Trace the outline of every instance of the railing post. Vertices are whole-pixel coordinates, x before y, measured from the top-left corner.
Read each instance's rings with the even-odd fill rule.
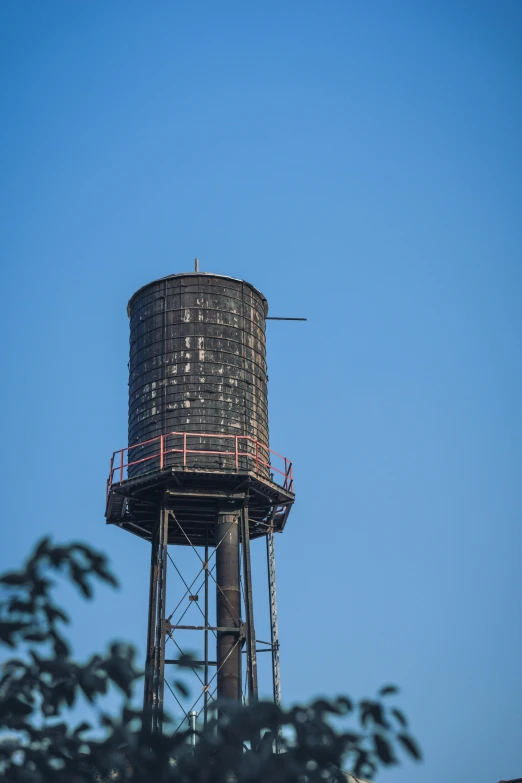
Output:
[[[235,435],[235,453],[236,473],[239,469],[239,463],[238,444],[238,440],[239,436]]]
[[[120,472],[120,484],[123,480],[123,476],[124,456],[124,449],[121,449],[120,454],[120,466],[119,470]]]
[[[183,450],[184,468],[186,468],[186,458],[187,438],[187,433],[185,432],[183,436]]]
[[[160,435],[160,470],[163,470],[164,464],[164,435]]]

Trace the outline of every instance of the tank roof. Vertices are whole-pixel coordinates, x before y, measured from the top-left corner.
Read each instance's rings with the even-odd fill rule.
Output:
[[[197,277],[218,278],[224,280],[228,280],[245,284],[247,286],[255,292],[263,301],[265,313],[265,319],[268,313],[268,303],[265,297],[260,291],[247,281],[236,278],[230,276],[204,272],[185,272],[181,273],[173,274],[151,281],[138,289],[130,298],[127,307],[127,315],[130,316],[130,310],[133,300],[143,291],[153,284],[169,279],[185,277]]]

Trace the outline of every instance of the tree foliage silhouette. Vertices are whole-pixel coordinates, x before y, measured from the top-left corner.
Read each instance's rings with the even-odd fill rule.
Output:
[[[399,709],[387,704],[397,692],[395,685],[382,688],[376,699],[366,699],[356,703],[344,696],[279,711],[273,703],[261,702],[250,706],[224,705],[205,731],[198,734],[196,746],[191,745],[189,731],[169,735],[168,726],[163,735],[150,735],[141,728],[141,713],[131,706],[134,686],[143,673],[137,668],[134,647],[120,642],[110,644],[108,650],[81,663],[73,659],[64,630],[70,619],[53,598],[57,586],[52,572],[73,582],[87,600],[93,598],[93,585],[96,580],[117,586],[104,555],[81,543],[55,547],[47,537],[39,542],[21,570],[7,573],[0,577],[0,643],[9,651],[0,673],[0,776],[8,783],[85,783],[114,780],[130,783],[230,783],[314,783],[346,780],[343,769],[358,775],[373,776],[380,767],[397,763],[398,751],[418,760],[421,754],[413,737],[407,731],[407,719]],[[74,723],[68,710],[83,700],[99,708],[96,723]],[[122,694],[121,708],[114,714],[106,714],[100,704],[112,685]],[[278,726],[282,727],[282,753],[273,753],[274,739]],[[355,719],[357,729],[344,727],[346,717]],[[251,737],[261,737],[259,744],[252,749]],[[178,682],[172,685],[182,692],[185,684]]]

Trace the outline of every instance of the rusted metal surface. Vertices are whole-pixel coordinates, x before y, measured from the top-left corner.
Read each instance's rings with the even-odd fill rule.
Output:
[[[218,671],[217,676],[218,698],[223,699],[241,701],[241,612],[239,547],[240,537],[238,512],[227,513],[220,511],[217,517],[216,547],[216,614],[218,627],[227,627],[236,631],[217,631],[217,659]]]
[[[129,408],[129,445],[133,445],[170,432],[198,432],[233,435],[248,435],[268,447],[267,377],[265,323],[268,308],[265,298],[247,282],[215,275],[191,273],[171,276],[151,283],[134,294],[128,305],[130,320]],[[234,456],[200,455],[199,466],[206,468],[228,469],[235,466]],[[199,437],[193,449],[226,451],[226,440],[221,449]],[[146,461],[129,467],[129,477],[141,475],[152,468]],[[130,462],[146,457],[153,447],[145,445],[132,450]],[[182,453],[170,453],[165,456],[165,466],[183,465]],[[183,440],[180,435],[170,448],[183,449]],[[268,469],[260,464],[259,472],[268,476]],[[247,448],[253,450],[254,446],[247,441]]]
[[[219,504],[227,500],[249,503],[249,530],[251,540],[266,535],[267,521],[272,515],[272,509],[278,508],[273,520],[274,531],[281,532],[284,528],[290,508],[295,499],[295,494],[268,480],[242,471],[232,473],[201,471],[187,472],[169,469],[161,474],[146,475],[125,481],[120,485],[113,486],[108,493],[106,513],[107,521],[149,541],[157,518],[157,509],[166,492],[169,498],[169,504],[192,544],[204,546],[207,539],[210,546],[215,546],[215,521]],[[169,544],[189,545],[187,539],[178,525],[169,525]]]
[[[275,515],[275,508],[269,524],[268,532],[266,537],[267,555],[268,586],[270,617],[272,664],[272,670],[273,692],[274,702],[278,707],[282,708],[281,687],[280,660],[280,653],[277,602],[274,539],[273,519]],[[282,727],[278,726],[275,739],[275,750],[278,754],[281,749],[282,731]]]
[[[254,617],[251,562],[248,507],[243,507],[241,514],[241,543],[243,562],[243,575],[246,633],[247,675],[247,680],[249,703],[257,701],[258,695],[257,656]]]
[[[165,644],[166,631],[165,612],[167,568],[168,512],[163,505],[159,511],[159,519],[151,541],[151,561],[148,626],[147,651],[145,670],[144,699],[145,729],[153,732],[161,732],[163,723]]]

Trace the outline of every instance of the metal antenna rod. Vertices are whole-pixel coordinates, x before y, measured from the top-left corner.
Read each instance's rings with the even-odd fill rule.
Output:
[[[194,261],[195,265],[195,272],[198,273],[199,273],[200,269],[199,268],[199,259],[197,258],[196,257]]]
[[[269,317],[267,316],[265,320],[289,321],[307,321],[307,318],[293,317]]]

